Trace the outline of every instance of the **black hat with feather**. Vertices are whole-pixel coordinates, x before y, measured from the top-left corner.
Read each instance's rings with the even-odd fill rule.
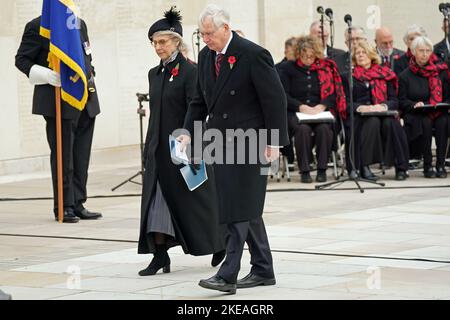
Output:
[[[175,8],[177,7],[173,5],[169,11],[164,12],[164,18],[159,20],[152,25],[149,30],[148,35],[149,39],[152,40],[153,34],[157,32],[164,31],[170,31],[179,34],[182,38],[183,34],[181,22],[182,18],[179,11]]]

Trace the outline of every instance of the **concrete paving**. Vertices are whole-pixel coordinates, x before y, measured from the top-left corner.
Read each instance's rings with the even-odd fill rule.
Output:
[[[217,270],[210,267],[210,256],[198,257],[184,255],[178,247],[170,250],[172,273],[140,278],[137,273],[149,263],[151,255],[137,255],[140,197],[140,186],[128,183],[112,193],[111,188],[138,171],[136,158],[132,157],[117,164],[95,162],[90,173],[88,209],[103,212],[104,218],[97,221],[82,221],[77,224],[57,224],[52,217],[51,183],[48,172],[25,176],[4,177],[0,178],[0,198],[9,200],[0,202],[0,289],[15,299],[60,300],[77,300],[118,299],[122,300],[199,299],[303,300],[322,299],[330,300],[429,299],[450,299],[450,179],[424,179],[420,171],[412,171],[410,180],[400,182],[393,179],[393,170],[388,170],[383,178],[386,188],[361,185],[369,188],[361,195],[353,182],[347,182],[331,190],[315,191],[314,186],[301,184],[297,173],[291,182],[270,180],[264,215],[273,254],[277,282],[275,286],[238,290],[236,295],[226,295],[201,288],[197,284],[200,279],[212,276]],[[245,250],[240,276],[245,276],[249,270],[249,253]]]

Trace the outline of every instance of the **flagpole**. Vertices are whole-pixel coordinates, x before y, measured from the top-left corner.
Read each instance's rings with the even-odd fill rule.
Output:
[[[63,175],[62,152],[62,134],[61,111],[61,87],[55,87],[56,113],[56,129],[57,151],[57,172],[58,194],[58,222],[62,223],[63,221],[64,203],[63,198]],[[53,55],[53,61],[54,71],[60,74],[60,59]]]

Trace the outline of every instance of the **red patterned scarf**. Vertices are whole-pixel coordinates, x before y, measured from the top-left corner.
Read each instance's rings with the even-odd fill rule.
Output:
[[[330,59],[317,59],[310,67],[310,71],[317,71],[319,81],[321,86],[320,90],[321,94],[321,100],[325,99],[332,94],[336,94],[336,108],[339,115],[342,119],[346,119],[346,100],[341,77],[338,71],[336,63]],[[298,59],[296,64],[300,67],[306,67],[300,59]],[[336,111],[332,109],[331,111],[334,115]]]
[[[408,48],[407,53],[406,51],[406,56],[408,59],[409,61],[413,56],[411,49]]]
[[[430,98],[429,103],[433,105],[442,102],[443,98],[443,86],[441,78],[439,76],[441,71],[448,70],[448,66],[444,63],[438,62],[438,57],[434,53],[430,56],[429,62],[426,66],[422,67],[417,64],[415,57],[411,58],[409,67],[412,72],[417,75],[428,79],[429,88],[430,94]],[[441,115],[441,111],[429,112],[429,117],[433,120]]]
[[[398,89],[398,80],[395,73],[391,69],[387,67],[376,64],[372,64],[372,66],[368,69],[361,66],[356,66],[354,69],[354,78],[360,81],[365,82],[369,82],[372,89],[371,91],[372,101],[373,104],[378,104],[385,103],[388,98],[388,91],[387,82],[392,81],[396,92]]]

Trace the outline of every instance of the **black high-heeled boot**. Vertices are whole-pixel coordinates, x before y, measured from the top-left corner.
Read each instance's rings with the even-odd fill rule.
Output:
[[[170,258],[167,252],[167,250],[166,245],[156,245],[156,251],[152,260],[148,267],[140,271],[139,270],[139,275],[142,276],[147,276],[154,275],[162,268],[163,273],[170,273]]]

